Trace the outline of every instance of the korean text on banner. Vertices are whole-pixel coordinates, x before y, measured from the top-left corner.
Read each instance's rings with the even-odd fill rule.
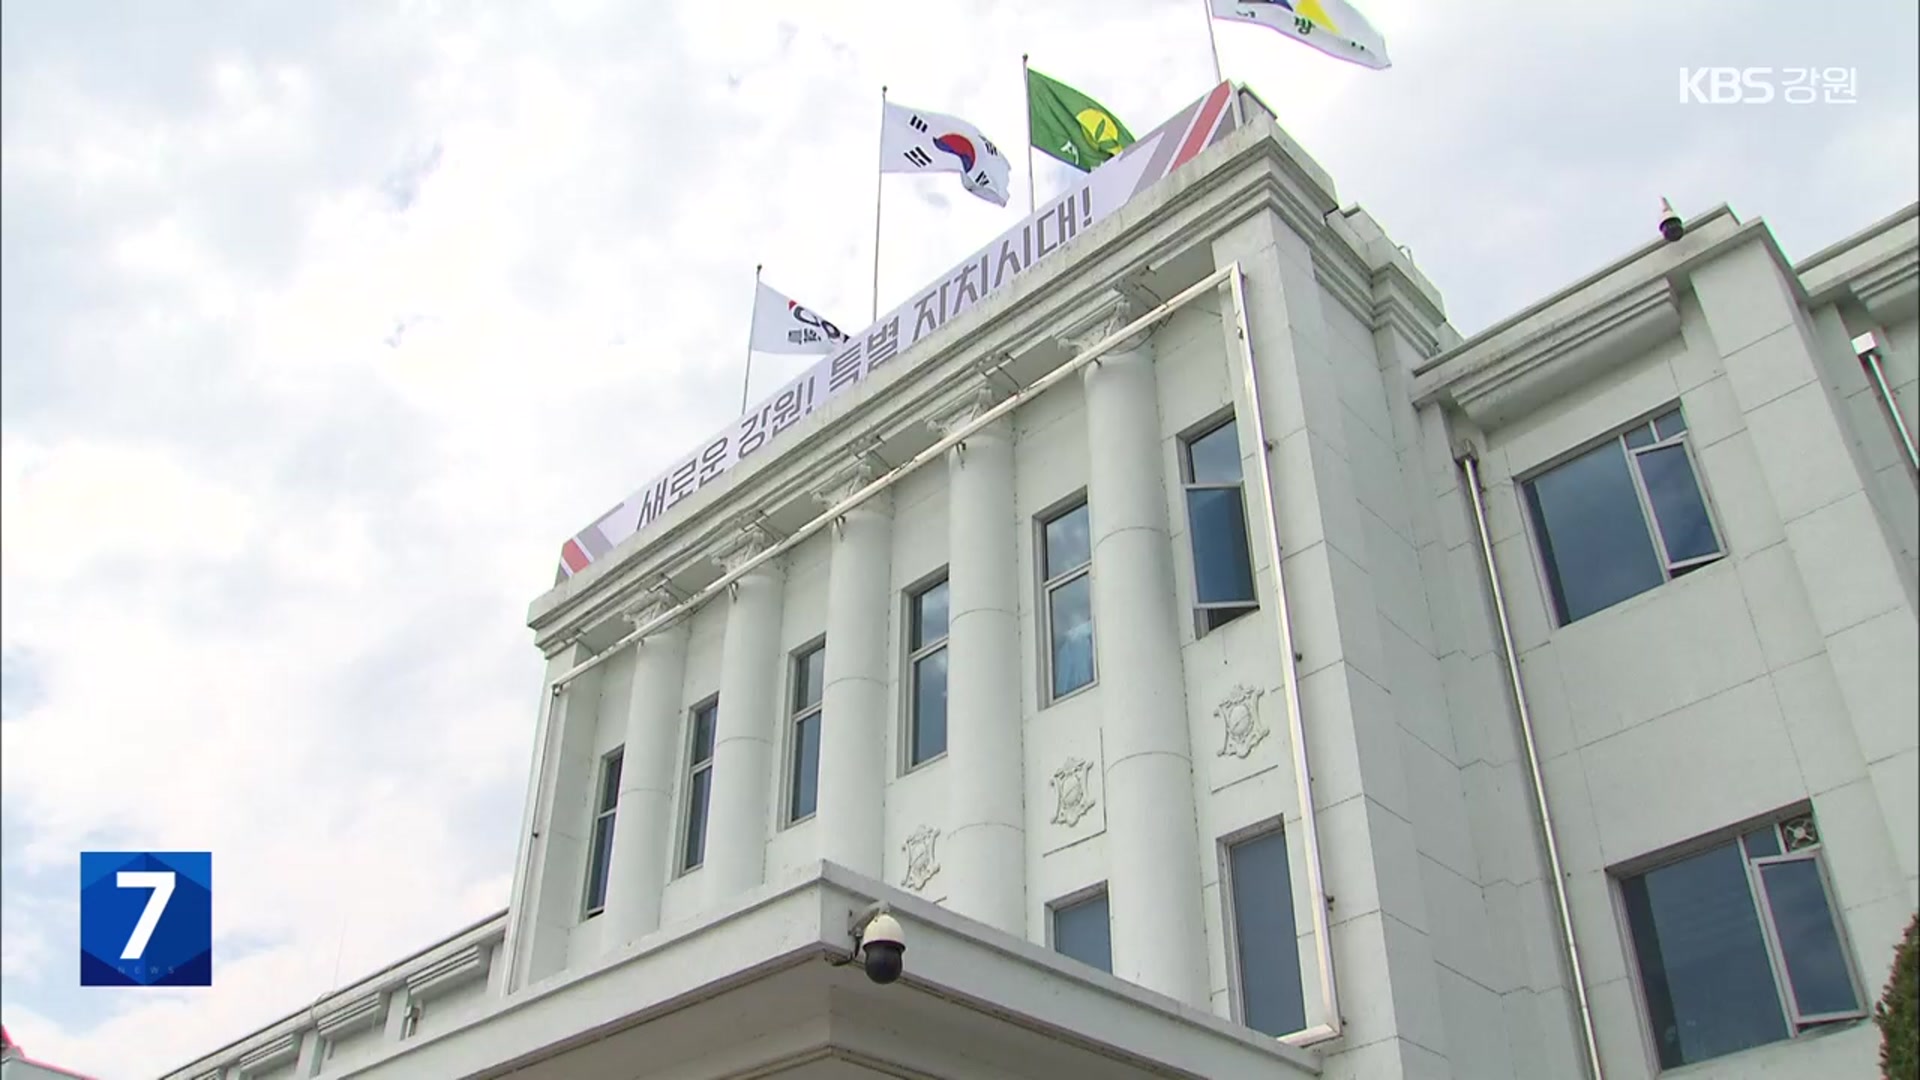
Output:
[[[827,402],[870,377],[885,374],[897,356],[1002,289],[1017,276],[1195,156],[1235,127],[1231,85],[1221,84],[964,262],[821,360],[615,507],[563,544],[559,574],[562,579],[575,575],[742,461],[757,454]]]

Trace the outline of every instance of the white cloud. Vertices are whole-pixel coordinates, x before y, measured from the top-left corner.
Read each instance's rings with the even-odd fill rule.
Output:
[[[443,15],[428,8],[94,8],[9,4],[3,12],[0,468],[0,650],[8,660],[3,738],[6,1023],[36,1056],[115,1079],[178,1065],[505,904],[541,675],[523,623],[527,602],[549,585],[558,543],[728,417],[737,386],[753,268],[849,328],[868,312],[877,93],[966,116],[1011,149],[1024,123],[1018,58],[1095,95],[1141,133],[1199,94],[1213,76],[1199,5],[1125,0],[1102,7],[979,4],[963,19],[877,3],[632,5],[584,1]],[[1365,73],[1251,28],[1220,27],[1221,60],[1438,281],[1465,333],[1641,243],[1661,194],[1692,210],[1724,200],[1770,219],[1801,253],[1892,211],[1915,186],[1912,48],[1850,55],[1853,41],[1912,41],[1911,5],[1879,4],[1783,24],[1758,0],[1696,11],[1641,0],[1600,11],[1513,3],[1447,19],[1410,0],[1368,0],[1397,66]],[[210,992],[73,991],[73,865],[81,848],[152,846],[214,850],[222,954]],[[881,305],[899,300],[1011,221],[942,179],[887,178]],[[1675,65],[1806,62],[1860,67],[1861,103],[1850,112],[1689,112],[1670,101]],[[756,385],[775,386],[795,362],[764,358]],[[1039,159],[1042,190],[1066,183],[1065,167]]]

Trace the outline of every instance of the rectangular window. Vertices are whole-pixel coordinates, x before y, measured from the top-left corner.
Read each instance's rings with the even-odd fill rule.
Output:
[[[602,759],[599,772],[595,814],[592,824],[584,902],[585,916],[590,918],[604,911],[623,759],[623,749],[616,749]]]
[[[1226,851],[1230,924],[1233,936],[1240,1021],[1249,1027],[1276,1038],[1305,1028],[1306,1021],[1285,833],[1274,829],[1228,845]]]
[[[1724,553],[1698,477],[1681,411],[1677,408],[1635,426],[1523,483],[1524,496],[1543,558],[1557,619],[1562,626],[1649,590],[1722,557]]]
[[[1181,441],[1181,467],[1187,512],[1195,594],[1202,634],[1258,608],[1245,512],[1242,462],[1235,419],[1231,417]]]
[[[1092,684],[1095,678],[1095,649],[1092,611],[1090,540],[1088,506],[1085,499],[1040,520],[1040,556],[1042,584],[1042,605],[1047,645],[1044,667],[1049,702]]]
[[[1052,942],[1056,952],[1106,972],[1112,972],[1109,901],[1103,885],[1096,894],[1051,906]]]
[[[1811,815],[1800,813],[1620,880],[1620,889],[1646,1012],[1661,1067],[1672,1068],[1797,1036],[1823,1024],[1866,1016],[1865,999],[1850,960],[1825,878],[1817,829]]]
[[[714,698],[693,708],[689,724],[690,753],[686,792],[687,800],[681,865],[683,872],[697,868],[703,863],[711,783],[718,699]]]
[[[801,821],[813,815],[817,807],[820,737],[824,675],[825,645],[823,641],[803,651],[793,658],[793,687],[791,717],[791,758],[788,815],[789,823]]]
[[[917,766],[945,753],[947,740],[948,634],[948,583],[944,576],[937,581],[924,586],[909,595],[909,688],[908,768]]]

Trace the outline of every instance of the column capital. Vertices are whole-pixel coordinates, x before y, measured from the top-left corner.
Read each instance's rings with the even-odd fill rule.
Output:
[[[972,422],[1000,402],[1005,394],[988,384],[982,384],[942,408],[929,418],[929,424],[944,437]]]
[[[1147,308],[1139,301],[1117,291],[1107,294],[1095,312],[1073,324],[1056,336],[1056,342],[1076,356],[1122,329],[1145,313]],[[1154,330],[1150,325],[1124,340],[1108,351],[1107,355],[1135,350],[1145,343]]]
[[[662,585],[637,594],[620,605],[619,618],[627,624],[635,628],[645,625],[678,605],[679,599]]]
[[[813,498],[822,509],[829,509],[867,486],[883,472],[868,453],[861,453],[853,460],[834,470],[814,491]]]
[[[772,547],[775,541],[771,532],[757,521],[745,521],[730,529],[716,545],[711,559],[729,573]]]

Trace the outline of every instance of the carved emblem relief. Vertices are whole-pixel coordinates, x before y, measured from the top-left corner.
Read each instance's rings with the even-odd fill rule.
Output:
[[[1056,808],[1051,822],[1072,828],[1096,805],[1088,779],[1094,763],[1070,756],[1061,767],[1055,771],[1050,781],[1056,797]]]
[[[924,825],[909,836],[903,845],[907,860],[907,866],[902,885],[918,892],[940,869],[936,853],[936,843],[941,831]]]
[[[1216,756],[1232,756],[1245,759],[1270,730],[1259,715],[1258,702],[1265,692],[1237,684],[1229,694],[1212,712],[1223,724],[1223,743]]]

